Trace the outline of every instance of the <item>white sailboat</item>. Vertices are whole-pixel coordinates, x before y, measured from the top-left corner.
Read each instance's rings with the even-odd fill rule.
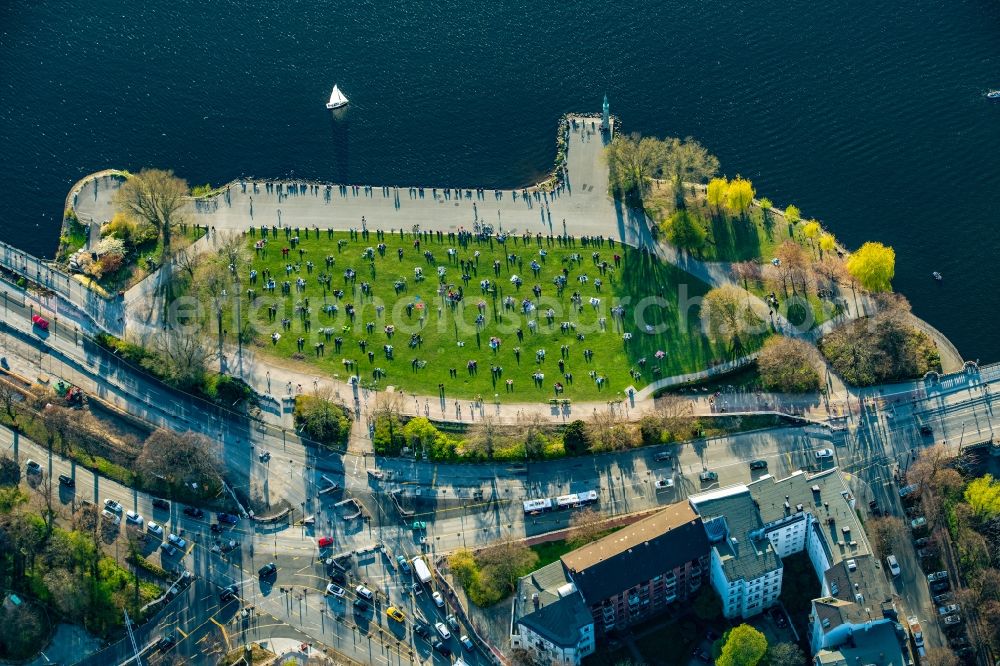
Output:
[[[326,105],[326,108],[331,110],[341,108],[348,105],[349,101],[347,97],[340,91],[338,86],[336,84],[332,90],[329,101]]]

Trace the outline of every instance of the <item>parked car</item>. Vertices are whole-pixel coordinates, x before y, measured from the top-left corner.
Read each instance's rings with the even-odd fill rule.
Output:
[[[970,642],[968,638],[963,636],[952,638],[948,643],[954,648],[960,648],[965,647],[970,645]]]
[[[152,506],[157,509],[166,510],[170,510],[170,503],[166,500],[159,498],[154,498],[152,501]]]
[[[408,575],[412,572],[412,568],[409,562],[406,557],[402,555],[399,555],[395,558],[398,565],[403,573]]]
[[[473,643],[467,635],[463,634],[458,641],[462,644],[463,648],[471,652],[475,647]]]
[[[754,460],[749,463],[749,468],[752,470],[758,470],[767,469],[768,465],[767,461],[762,459],[757,459],[759,460]]]
[[[188,516],[196,518],[202,518],[204,515],[204,511],[196,507],[187,506],[183,508],[183,513]]]
[[[956,613],[960,611],[960,604],[953,603],[948,605],[937,608],[939,615],[943,616],[950,615]]]
[[[386,613],[387,617],[401,623],[405,623],[405,615],[397,608],[393,606],[387,607]]]
[[[925,516],[920,516],[911,520],[911,530],[917,530],[926,527],[927,522]]]
[[[339,598],[343,598],[347,592],[343,588],[333,583],[327,585],[325,593]]]
[[[938,593],[946,591],[950,589],[950,580],[940,580],[935,582],[930,585],[930,590],[934,593]]]
[[[368,588],[360,584],[356,586],[355,591],[358,597],[360,597],[368,601],[372,601],[374,597],[374,593]]]
[[[138,513],[134,511],[128,511],[125,515],[126,522],[134,524],[140,526],[144,523],[143,517]]]
[[[460,630],[460,625],[457,619],[454,614],[449,614],[446,619],[447,622],[452,631],[456,631],[456,632]]]
[[[660,462],[673,460],[674,456],[672,452],[664,451],[654,455],[654,461]]]
[[[434,624],[436,630],[440,637],[444,640],[450,640],[451,634],[447,626],[439,621]]]
[[[444,642],[438,640],[433,643],[433,649],[441,654],[446,657],[451,657],[451,651]]]
[[[177,549],[167,542],[160,543],[160,548],[164,555],[171,557],[175,557],[178,553]]]
[[[238,597],[239,589],[238,584],[234,583],[220,590],[220,602],[224,603],[230,600]]]
[[[893,554],[889,554],[886,559],[889,569],[893,577],[900,575],[901,569],[897,559]]]
[[[330,575],[331,581],[342,584],[342,585],[347,583],[346,576],[343,572],[335,569]]]
[[[323,536],[325,537],[320,537],[317,541],[317,545],[319,549],[327,548],[333,545],[333,538],[328,536]]]
[[[929,544],[931,540],[930,537],[921,537],[913,541],[914,548],[921,548]]]
[[[932,597],[933,603],[937,605],[942,605],[951,600],[953,595],[950,593],[942,593],[944,594],[939,594]]]
[[[158,651],[164,651],[174,646],[176,642],[176,637],[172,634],[167,634],[158,640],[155,645],[155,649]]]
[[[699,476],[700,481],[704,483],[709,482],[714,482],[718,480],[718,475],[716,472],[707,470],[700,473]]]
[[[101,513],[102,517],[110,523],[116,525],[120,524],[120,517],[116,514],[104,508]]]
[[[927,579],[929,583],[933,583],[939,581],[948,579],[948,571],[942,570],[943,571],[934,572],[927,575]]]
[[[104,504],[104,508],[117,514],[120,514],[123,510],[121,505],[116,501],[112,499],[105,499]]]
[[[956,614],[944,617],[943,621],[945,625],[950,627],[955,626],[961,624],[962,620],[960,615]]]
[[[369,607],[367,601],[359,597],[354,599],[353,606],[356,613],[365,613]]]
[[[655,482],[655,487],[659,490],[670,489],[674,487],[674,483],[673,479],[660,479]]]
[[[929,436],[933,434],[933,432],[932,428],[928,425],[922,425],[920,428],[920,433],[925,436]]]
[[[912,495],[918,491],[919,487],[917,484],[910,484],[899,489],[899,495],[902,499]]]
[[[164,532],[163,527],[157,523],[153,521],[149,521],[146,525],[147,531],[161,538],[162,539]]]
[[[185,549],[187,544],[186,540],[179,536],[171,532],[168,536],[168,541],[176,547],[181,550]]]
[[[66,487],[71,488],[75,487],[75,481],[70,477],[64,474],[58,476],[59,484]]]
[[[830,459],[833,457],[833,453],[832,449],[826,448],[815,451],[815,459],[820,460]]]
[[[220,523],[224,523],[232,525],[237,525],[240,519],[236,516],[231,514],[225,513],[218,513],[217,518]]]
[[[929,547],[923,548],[917,550],[918,556],[922,558],[929,558],[934,557],[938,555],[938,551],[936,548]]]
[[[427,625],[419,622],[416,622],[413,627],[413,633],[427,640],[431,635]]]
[[[267,579],[276,576],[277,568],[275,562],[270,562],[259,569],[258,572],[259,579]]]
[[[43,470],[41,465],[37,462],[29,458],[26,462],[26,473],[29,475],[41,475]]]
[[[868,504],[869,510],[872,515],[877,517],[881,516],[881,510],[876,500],[871,500]]]
[[[442,595],[438,591],[434,591],[431,596],[435,605],[439,608],[443,608],[445,604]]]

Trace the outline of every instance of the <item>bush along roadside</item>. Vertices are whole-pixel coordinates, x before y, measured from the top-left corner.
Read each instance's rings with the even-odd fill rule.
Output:
[[[433,422],[423,417],[406,418],[397,413],[377,411],[374,418],[372,442],[375,454],[390,456],[410,455],[443,462],[481,462],[490,461],[513,462],[550,459],[633,449],[638,447],[662,445],[799,423],[794,419],[772,415],[738,416],[734,415],[692,416],[647,416],[636,423],[600,416],[588,422],[576,420],[566,424],[552,425],[540,418],[513,425],[501,424],[485,419],[471,425]]]

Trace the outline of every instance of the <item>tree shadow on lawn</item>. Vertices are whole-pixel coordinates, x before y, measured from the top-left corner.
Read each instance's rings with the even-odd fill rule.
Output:
[[[710,362],[728,359],[732,355],[723,344],[714,343],[705,336],[701,326],[700,309],[701,300],[710,289],[708,285],[675,266],[664,263],[653,255],[629,248],[629,269],[622,272],[620,281],[615,285],[615,295],[631,302],[626,311],[625,330],[633,335],[631,340],[623,343],[628,361],[634,366],[638,366],[640,359],[645,359],[644,379],[649,382],[665,377],[706,368]],[[664,359],[655,359],[658,351],[666,353]]]
[[[763,249],[760,240],[760,232],[753,216],[748,216],[745,220],[723,215],[712,215],[710,224],[711,232],[715,247],[714,261],[744,261],[760,257]]]

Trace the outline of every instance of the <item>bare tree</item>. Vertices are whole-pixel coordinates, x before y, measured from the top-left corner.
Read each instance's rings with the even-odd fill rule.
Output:
[[[21,469],[17,462],[9,454],[5,453],[0,456],[0,485],[12,485],[16,486],[20,482],[21,476]]]
[[[575,549],[596,540],[604,530],[601,523],[602,517],[597,511],[591,508],[587,508],[576,511],[572,516],[570,522],[570,528],[567,534],[567,543]]]
[[[780,262],[777,268],[784,284],[786,278],[791,284],[793,293],[798,293],[796,282],[801,286],[801,293],[805,294],[810,276],[810,258],[806,251],[797,243],[791,240],[786,240],[776,249],[775,253]]]
[[[542,457],[544,453],[544,448],[552,431],[551,425],[539,413],[529,413],[518,417],[517,426],[517,437],[524,442],[526,455],[530,458]]]
[[[935,646],[928,646],[925,656],[921,658],[921,663],[930,666],[959,666],[961,661],[952,649],[947,647]]]
[[[158,481],[174,489],[184,488],[202,495],[213,494],[221,488],[222,478],[218,471],[220,462],[211,442],[207,437],[193,432],[177,433],[164,429],[159,429],[148,437],[136,462],[136,468],[139,473],[148,477],[153,484]]]
[[[632,447],[636,442],[636,434],[628,422],[611,410],[601,410],[594,413],[587,425],[589,439],[593,443],[591,449],[596,450],[622,450]]]
[[[869,519],[865,530],[872,545],[873,551],[881,558],[895,551],[906,543],[907,529],[902,519],[893,515]]]
[[[692,401],[683,396],[674,394],[666,394],[655,399],[655,408],[650,415],[656,418],[663,430],[673,434],[677,439],[687,429],[691,426],[694,413]]]
[[[467,433],[466,443],[469,450],[477,453],[487,458],[492,458],[495,450],[508,441],[508,431],[502,426],[496,417],[486,414],[469,429]]]
[[[162,257],[165,262],[171,255],[172,228],[183,221],[181,212],[188,192],[187,182],[175,177],[172,171],[155,169],[144,169],[140,173],[130,175],[116,193],[115,202],[118,208],[137,222],[151,225],[157,232],[162,242]]]
[[[55,405],[47,405],[42,412],[42,419],[48,433],[50,447],[57,438],[60,445],[60,454],[65,456],[71,448],[71,433],[74,433],[79,426],[80,416],[75,410]]]
[[[178,387],[186,390],[198,387],[203,385],[209,361],[216,356],[216,351],[211,348],[200,331],[194,326],[177,327],[167,335],[158,336],[155,342],[157,350],[168,364],[167,374]]]
[[[732,276],[735,281],[743,283],[744,289],[749,289],[749,282],[759,283],[762,279],[763,274],[761,266],[757,261],[750,260],[746,261],[733,263],[730,270]]]
[[[515,588],[518,578],[531,570],[538,560],[537,554],[521,541],[510,541],[491,546],[477,553],[476,560],[484,574],[488,572],[499,589],[509,592]]]
[[[199,269],[203,263],[202,256],[192,248],[185,248],[177,253],[174,258],[175,263],[182,273],[186,275],[189,280],[193,281]]]
[[[17,413],[15,407],[16,403],[22,399],[20,392],[10,383],[4,379],[0,379],[0,403],[11,422],[14,427],[17,427]]]

